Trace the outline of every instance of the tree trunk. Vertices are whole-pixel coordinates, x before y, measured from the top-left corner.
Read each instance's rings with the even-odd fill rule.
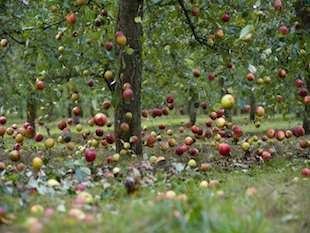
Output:
[[[302,1],[300,0],[296,2],[295,7],[296,16],[302,19],[301,25],[301,29],[303,29],[307,31],[310,27],[310,22],[308,18],[308,14],[309,14],[306,9],[305,1]],[[305,129],[305,133],[308,134],[310,134],[310,106],[306,106],[305,104],[305,110],[303,113],[303,128]],[[305,81],[307,90],[309,91],[310,87],[310,75],[308,74],[304,76],[307,77]],[[305,67],[305,72],[309,73],[309,66],[306,64],[305,63],[306,69]],[[309,34],[302,34],[302,37],[306,37],[305,36],[309,37]],[[304,38],[299,38],[302,39]]]
[[[305,110],[303,114],[303,128],[305,129],[305,133],[308,134],[310,134],[310,106],[306,105],[305,106]],[[308,91],[310,88],[310,76],[307,76],[306,83],[306,87]]]
[[[256,105],[256,101],[255,97],[251,92],[250,99],[250,108],[251,106],[250,113],[250,120],[255,120],[255,115]]]
[[[27,122],[29,122],[31,126],[35,129],[36,113],[36,103],[35,98],[31,98],[32,94],[29,99],[28,97],[27,104]]]
[[[119,98],[119,102],[115,109],[115,131],[114,129],[116,140],[116,151],[119,152],[123,147],[121,140],[128,142],[130,137],[135,135],[139,138],[138,143],[134,144],[131,149],[138,155],[142,155],[141,126],[141,111],[140,107],[141,97],[141,87],[142,65],[142,44],[140,41],[139,37],[143,35],[142,24],[134,22],[136,17],[142,17],[143,0],[127,1],[129,0],[119,0],[119,8],[115,31],[120,31],[127,37],[127,45],[135,51],[131,56],[122,52],[122,47],[116,45],[115,50],[115,54],[120,67],[116,74],[116,81],[115,90],[117,93]],[[131,100],[125,100],[123,96],[123,84],[129,82],[132,86],[134,94]],[[129,125],[129,129],[126,133],[120,130],[120,126],[124,121]],[[125,114],[130,111],[132,114],[132,119],[127,121]]]
[[[195,108],[196,94],[194,90],[192,89],[194,88],[190,88],[190,95],[191,99],[189,103],[188,110],[190,118],[190,122],[194,125],[196,121],[196,113]]]

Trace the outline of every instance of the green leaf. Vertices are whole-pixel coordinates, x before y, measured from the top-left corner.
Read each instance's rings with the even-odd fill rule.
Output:
[[[194,63],[192,59],[188,58],[186,58],[185,61],[186,62],[188,67],[192,69],[194,68]]]
[[[239,41],[240,40],[244,40],[248,38],[250,36],[251,36],[252,33],[255,32],[255,29],[253,25],[248,25],[242,29],[240,33],[239,39],[235,41],[235,43]]]
[[[248,69],[251,73],[255,74],[257,71],[256,67],[250,64],[249,63]]]
[[[142,25],[142,20],[140,16],[139,17],[135,17],[135,20],[134,18],[135,23],[141,23]]]
[[[41,123],[46,124],[51,123],[51,121],[49,117],[43,117],[40,121]]]
[[[89,168],[85,167],[81,167],[81,171],[84,176],[90,176],[91,174],[91,170]]]
[[[70,1],[68,0],[66,0],[62,3],[64,3],[64,5],[66,8],[70,8]]]
[[[50,63],[51,62],[53,66],[57,68],[61,68],[61,65],[58,59],[52,56],[50,57],[49,58]]]
[[[99,109],[98,110],[97,105],[98,103],[96,99],[94,99],[90,102],[92,102],[92,105],[95,111],[98,111]]]
[[[94,33],[93,32],[90,36],[91,39],[95,40],[99,39],[102,34],[104,30],[105,29],[102,29],[98,31],[99,32]]]
[[[119,97],[117,93],[118,92],[114,92],[112,96],[111,104],[112,104],[114,108],[118,105],[119,101]]]
[[[70,160],[65,160],[64,162],[63,160],[64,165],[68,168],[70,169],[74,169],[74,165],[72,161]]]
[[[131,55],[135,52],[134,51],[132,48],[128,48],[125,53]]]
[[[214,112],[215,111],[219,110],[222,106],[220,103],[216,103],[213,107]]]
[[[80,168],[76,168],[75,171],[75,173],[78,178],[80,182],[84,182],[84,178],[82,174],[82,172]]]

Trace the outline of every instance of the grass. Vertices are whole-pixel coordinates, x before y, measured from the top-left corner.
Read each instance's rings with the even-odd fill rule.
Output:
[[[26,232],[30,229],[23,224],[30,215],[29,210],[35,204],[40,204],[45,208],[50,207],[60,210],[65,206],[66,212],[57,211],[56,216],[49,220],[43,219],[40,214],[36,216],[44,226],[43,232],[50,233],[64,232],[68,233],[79,232],[93,233],[100,232],[148,232],[187,232],[244,233],[279,232],[283,233],[300,232],[309,232],[310,226],[310,181],[302,178],[301,173],[302,168],[309,167],[309,151],[300,149],[297,140],[293,138],[282,142],[277,142],[273,147],[277,153],[270,162],[251,162],[251,158],[255,158],[255,152],[261,147],[265,150],[270,147],[269,142],[265,142],[261,145],[254,143],[250,154],[246,154],[240,149],[240,145],[232,146],[232,158],[226,167],[222,165],[223,158],[220,157],[217,150],[209,145],[210,141],[197,141],[196,146],[200,152],[195,158],[199,166],[203,163],[211,163],[212,167],[207,173],[201,172],[199,168],[178,170],[178,166],[184,166],[190,157],[186,154],[180,157],[176,156],[173,149],[164,153],[156,147],[152,148],[144,147],[144,158],[138,158],[122,157],[120,163],[107,164],[106,157],[115,153],[112,147],[105,149],[101,148],[96,150],[98,160],[92,165],[98,165],[97,168],[82,160],[82,164],[80,168],[87,167],[92,170],[92,175],[84,175],[87,189],[95,198],[91,205],[86,205],[83,211],[94,216],[97,222],[87,223],[68,218],[68,212],[72,207],[72,203],[77,194],[73,189],[79,181],[77,175],[65,172],[70,169],[63,163],[73,152],[63,148],[63,144],[59,144],[49,152],[51,156],[48,164],[43,170],[46,175],[39,186],[45,187],[47,179],[55,178],[61,182],[59,189],[45,188],[46,195],[37,194],[30,195],[26,185],[30,179],[38,179],[37,172],[31,166],[31,160],[35,155],[35,151],[39,148],[44,149],[44,155],[48,154],[40,143],[30,145],[28,140],[23,146],[25,150],[20,161],[27,166],[26,172],[15,173],[6,170],[0,174],[0,206],[4,208],[8,214],[14,214],[8,219],[15,218],[12,225],[0,225],[0,232],[10,231],[15,232]],[[235,117],[234,123],[238,125],[247,135],[262,134],[269,128],[282,129],[292,128],[301,122],[294,120],[290,122],[281,120],[280,116],[262,121],[262,126],[257,129],[252,127],[253,123],[241,117]],[[126,166],[132,163],[140,171],[141,177],[138,194],[134,196],[128,196],[123,181],[130,172]],[[143,120],[142,124],[149,127],[147,134],[163,122],[176,133],[178,127],[185,122],[188,118],[162,119],[156,119],[152,122]],[[156,171],[156,164],[145,162],[153,154],[157,156],[164,155],[168,161],[163,173]],[[160,193],[164,193],[172,189],[177,195],[186,193],[187,201],[160,198]],[[209,181],[215,179],[220,180],[220,187],[202,189],[199,185],[202,180]],[[112,170],[115,165],[121,167],[121,173],[114,178],[106,179],[103,174]],[[0,160],[7,164],[17,165],[9,160],[7,152],[1,151]],[[185,134],[175,133],[174,138],[181,144],[185,135],[190,135],[189,130]],[[11,148],[14,143],[13,139],[5,138],[5,148]],[[206,118],[200,116],[197,120],[197,125],[205,127]],[[245,192],[250,187],[254,187],[257,191],[257,195],[250,195]],[[59,129],[53,129],[54,136],[59,135]],[[14,190],[12,195],[6,194],[4,190]],[[163,132],[164,143],[169,137]],[[294,177],[299,177],[300,182],[293,182]],[[150,164],[151,168],[146,168],[145,164]],[[309,140],[308,135],[302,138]],[[210,154],[214,155],[211,160]],[[221,190],[224,194],[220,195]]]
[[[184,177],[185,181],[175,178],[165,182],[159,181],[152,185],[141,186],[137,197],[129,198],[121,185],[115,185],[103,191],[101,182],[95,183],[95,188],[88,188],[89,191],[100,198],[96,203],[97,210],[91,213],[98,218],[96,223],[90,224],[73,221],[68,218],[66,213],[60,213],[53,219],[45,223],[45,232],[103,232],[160,232],[254,232],[307,232],[310,220],[310,197],[308,193],[310,186],[309,181],[302,181],[298,183],[293,183],[292,178],[300,175],[300,171],[293,171],[292,167],[301,168],[302,162],[283,161],[282,157],[263,167],[254,167],[244,174],[241,170],[225,172],[221,170],[213,169],[204,179],[216,178],[221,180],[220,190],[224,191],[225,196],[221,197],[216,194],[219,189],[208,188],[204,189],[199,188],[200,179],[196,179],[189,174]],[[29,215],[29,207],[34,204],[41,204],[45,207],[56,207],[65,202],[66,209],[69,211],[74,195],[70,196],[62,194],[57,195],[53,197],[36,195],[27,197],[28,202],[23,208],[19,204],[21,198],[13,198],[7,195],[1,196],[1,202],[18,217],[13,225],[0,227],[3,231],[8,230],[15,232],[20,232],[26,229],[21,225]],[[157,192],[165,192],[169,189],[173,189],[177,194],[185,193],[188,197],[188,201],[169,200],[157,201]],[[255,187],[258,192],[257,196],[245,195],[247,187]],[[112,204],[116,210],[107,210],[107,204]],[[174,216],[175,210],[180,213],[179,219]]]

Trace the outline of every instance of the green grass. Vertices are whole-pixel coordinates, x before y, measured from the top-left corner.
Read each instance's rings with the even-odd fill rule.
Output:
[[[244,174],[240,169],[233,171],[224,171],[219,168],[214,169],[207,175],[184,174],[182,180],[178,178],[157,181],[154,185],[140,186],[138,197],[128,197],[122,185],[114,181],[110,181],[113,186],[103,191],[101,182],[94,182],[95,187],[87,190],[99,198],[94,206],[99,207],[95,212],[85,211],[96,216],[98,222],[91,224],[73,221],[68,218],[66,213],[58,213],[55,218],[50,221],[45,222],[45,232],[143,232],[216,232],[220,233],[231,232],[307,232],[310,216],[310,197],[308,193],[310,186],[310,181],[301,181],[295,184],[291,181],[293,177],[300,176],[300,172],[294,172],[292,168],[302,168],[302,162],[284,161],[282,157],[263,167],[254,167]],[[66,210],[70,209],[72,201],[75,195],[67,196],[59,190],[54,197],[44,196],[28,196],[24,207],[19,206],[20,198],[6,195],[1,196],[1,204],[17,217],[13,225],[0,227],[3,231],[8,230],[18,233],[27,229],[21,225],[29,215],[29,209],[34,204],[40,204],[46,207],[56,207],[65,201]],[[157,201],[157,192],[165,192],[170,189],[178,194],[185,193],[188,197],[188,201],[168,200]],[[216,179],[221,181],[220,189],[209,188],[205,189],[199,188],[199,182],[203,179]],[[255,187],[258,192],[257,196],[245,195],[247,187]],[[225,192],[225,197],[220,197],[216,194],[219,189]],[[107,210],[106,204],[112,204],[116,210]],[[179,211],[180,217],[174,217],[174,211]]]
[[[310,168],[309,159],[309,150],[299,148],[299,139],[294,138],[270,145],[268,141],[260,145],[254,143],[251,148],[251,153],[246,154],[240,149],[240,145],[232,145],[232,157],[224,167],[223,160],[216,149],[210,146],[211,139],[204,141],[197,140],[195,147],[199,149],[199,154],[195,158],[199,166],[203,163],[212,163],[212,169],[206,173],[201,172],[199,168],[178,170],[176,164],[184,166],[190,158],[185,152],[182,156],[176,156],[173,149],[163,152],[158,149],[157,145],[153,148],[144,147],[144,158],[122,157],[120,162],[109,165],[106,160],[107,156],[115,153],[113,147],[96,149],[97,159],[93,166],[82,159],[80,168],[88,168],[92,169],[92,175],[84,175],[87,179],[88,191],[94,196],[94,202],[82,210],[86,213],[93,215],[96,219],[96,223],[87,223],[68,218],[68,212],[72,207],[72,203],[77,194],[73,189],[79,181],[77,175],[71,173],[65,174],[70,169],[64,165],[63,160],[70,163],[67,157],[75,152],[64,149],[64,144],[59,144],[50,151],[46,151],[42,143],[34,143],[27,139],[23,147],[26,151],[22,153],[21,162],[25,164],[27,171],[19,173],[15,173],[7,171],[0,173],[0,206],[16,217],[12,225],[0,225],[0,232],[10,231],[15,232],[28,232],[29,228],[23,225],[25,221],[30,215],[30,208],[35,204],[41,204],[44,208],[51,207],[57,209],[62,204],[66,207],[66,212],[57,212],[55,217],[50,220],[43,219],[40,215],[36,216],[44,226],[43,232],[50,233],[66,232],[70,233],[77,232],[94,233],[99,232],[155,232],[186,232],[245,233],[277,232],[281,233],[302,232],[309,232],[310,224],[310,181],[302,180],[301,171],[304,167]],[[38,149],[42,149],[45,155],[49,156],[49,163],[43,170],[47,177],[40,177],[43,181],[41,186],[45,187],[48,178],[57,178],[61,183],[60,189],[47,188],[45,196],[38,194],[30,195],[25,186],[30,178],[37,178],[37,171],[32,168],[31,161]],[[244,116],[234,117],[234,121],[247,135],[262,134],[269,128],[286,130],[300,124],[298,120],[284,121],[278,114],[275,118],[262,120],[260,129],[252,128],[253,122],[244,119]],[[141,180],[137,196],[128,196],[123,181],[130,172],[127,168],[127,164],[133,164],[141,172]],[[184,117],[173,119],[164,118],[156,119],[152,122],[143,120],[142,124],[149,127],[147,135],[163,121],[166,125],[166,129],[172,128],[175,133],[178,127],[188,120]],[[163,173],[156,172],[156,165],[151,162],[152,169],[145,169],[146,160],[152,155],[162,155],[166,157],[167,166]],[[261,146],[265,151],[270,147],[274,147],[277,153],[270,162],[255,161],[255,153]],[[172,189],[177,195],[186,193],[188,200],[184,201],[159,198],[159,193],[164,193]],[[200,181],[216,179],[220,181],[220,187],[215,189],[210,187],[204,189],[199,187]],[[112,170],[116,166],[121,167],[121,173],[114,178],[106,179],[103,174]],[[0,153],[0,161],[16,166],[17,162],[11,162],[8,157],[8,153],[3,150]],[[178,133],[173,134],[178,143],[182,145],[185,135],[191,135],[190,130],[182,134]],[[10,149],[14,143],[14,139],[4,138],[5,148]],[[248,187],[255,187],[258,194],[253,196],[246,194]],[[197,125],[205,127],[206,118],[200,116],[197,120]],[[60,135],[60,130],[56,128],[52,130],[54,137]],[[162,131],[163,142],[170,138]],[[299,177],[300,181],[296,183],[292,181],[294,177]],[[218,196],[218,191],[224,191],[224,196]],[[80,134],[73,134],[74,139],[80,138]],[[6,194],[5,190],[13,191],[12,195]],[[308,135],[301,138],[309,140]],[[212,154],[213,158],[208,157]]]

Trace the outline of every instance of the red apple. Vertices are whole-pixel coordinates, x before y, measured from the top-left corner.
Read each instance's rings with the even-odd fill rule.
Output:
[[[99,19],[95,19],[95,26],[100,27],[101,23]]]
[[[129,100],[131,100],[134,94],[132,90],[133,89],[126,89],[123,93],[123,95],[124,99]]]
[[[280,11],[281,11],[282,7],[281,1],[276,1],[274,5],[275,9],[275,10]]]
[[[66,17],[66,20],[69,25],[71,25],[75,24],[76,20],[76,17],[74,13],[70,13],[72,14],[68,14]]]
[[[5,124],[6,122],[6,117],[2,116],[1,118],[0,116],[0,124]]]
[[[248,111],[249,113],[251,108],[250,105],[245,105],[245,110],[246,114]]]
[[[304,104],[308,106],[310,105],[310,96],[305,96],[304,100]]]
[[[91,87],[94,85],[94,82],[91,78],[88,82],[88,86]]]
[[[226,143],[222,143],[221,145],[220,143],[219,150],[219,151],[221,155],[228,155],[230,151],[230,146]]]
[[[11,151],[9,155],[10,155],[10,159],[15,162],[20,160],[21,156],[19,151],[18,150],[15,150]]]
[[[113,44],[111,42],[107,42],[105,45],[106,49],[109,51],[111,51],[113,47]]]
[[[224,22],[228,22],[229,20],[230,19],[228,14],[224,14],[222,17],[222,21]]]
[[[0,136],[2,136],[3,137],[6,131],[4,127],[0,126]]]
[[[123,35],[119,36],[116,38],[116,43],[120,46],[125,46],[127,43],[127,38]]]
[[[208,38],[210,38],[214,41],[215,40],[215,36],[211,34],[211,35],[208,36]]]
[[[142,111],[142,115],[143,117],[147,117],[149,113],[148,114],[148,110],[144,109]]]
[[[0,43],[2,47],[6,47],[8,43],[8,40],[6,39],[2,39]]]
[[[108,134],[106,137],[106,139],[109,144],[113,144],[114,143],[116,139],[114,135],[112,134]]]
[[[254,74],[252,73],[248,73],[247,76],[248,81],[253,81],[254,79]]]
[[[124,34],[120,31],[117,31],[115,34],[115,38],[116,38],[123,35]]]
[[[193,72],[194,77],[200,77],[201,73],[199,69],[194,69]]]
[[[35,138],[35,141],[39,142],[43,140],[43,135],[40,133],[38,133],[36,134],[34,140]]]
[[[224,32],[223,31],[219,29],[219,30],[216,31],[216,37],[221,38],[224,36]],[[231,67],[230,66],[230,68],[231,68]]]
[[[301,173],[302,173],[303,176],[308,177],[310,176],[310,170],[307,168],[303,168]]]
[[[260,106],[257,107],[255,112],[258,117],[262,117],[264,114],[264,108]]]
[[[199,15],[200,13],[200,9],[198,7],[194,7],[192,10],[192,15],[195,17]]]
[[[97,126],[104,126],[106,122],[106,115],[102,113],[97,113],[94,117],[94,121]]]
[[[205,109],[203,110],[207,109],[207,104],[204,102],[203,101],[200,105],[202,109]]]
[[[62,120],[58,123],[58,127],[60,130],[64,130],[62,129],[66,128],[66,122],[63,120]]]
[[[301,24],[299,22],[295,21],[294,24],[294,26],[296,29],[300,29],[301,28]]]
[[[301,140],[300,142],[300,146],[303,148],[307,148],[309,145],[307,140]]]
[[[77,31],[73,31],[72,33],[72,37],[77,37],[78,35]]]
[[[295,81],[295,86],[299,88],[302,87],[303,83],[302,80],[298,79]]]
[[[81,111],[79,107],[74,107],[72,111],[73,115],[78,116],[80,115]]]
[[[37,84],[37,89],[39,90],[43,90],[45,86],[44,82],[43,81],[39,81]]]
[[[120,130],[123,132],[128,132],[129,129],[129,125],[125,122],[123,122],[120,126]]]
[[[108,16],[107,15],[107,10],[103,9],[102,8],[101,15],[104,17]]]
[[[215,112],[211,112],[210,114],[210,118],[213,120],[215,120],[217,117],[217,113]]]
[[[174,97],[172,95],[168,95],[167,100],[168,103],[170,103],[174,102]]]
[[[85,4],[84,0],[77,0],[76,3],[77,6],[80,7],[84,5]]]
[[[299,95],[303,97],[305,97],[308,93],[307,89],[305,88],[304,88],[300,90]]]
[[[270,138],[274,138],[276,134],[276,131],[273,129],[268,129],[267,134],[268,137]]]
[[[270,77],[265,77],[264,80],[265,85],[266,84],[270,84],[271,82],[271,81]]]
[[[279,71],[279,77],[281,78],[285,78],[286,76],[286,71],[283,69]]]
[[[175,150],[176,154],[180,156],[184,153],[182,146],[177,146]]]
[[[93,150],[89,149],[86,149],[85,152],[85,157],[86,161],[91,162],[95,160],[96,158],[96,154]]]
[[[301,126],[297,126],[294,131],[294,134],[298,137],[303,136],[305,133],[305,131],[303,127]]]
[[[268,161],[272,158],[270,153],[266,151],[265,150],[262,154],[262,157]]]
[[[212,81],[215,79],[215,76],[212,72],[211,74],[209,74],[208,78],[211,82]]]
[[[276,137],[278,141],[282,141],[285,137],[285,135],[283,131],[278,131],[276,135]]]
[[[280,33],[283,35],[287,35],[288,31],[287,27],[285,26],[281,26],[279,29]]]
[[[110,108],[111,104],[111,102],[109,101],[104,101],[102,105],[102,107],[106,110]]]

